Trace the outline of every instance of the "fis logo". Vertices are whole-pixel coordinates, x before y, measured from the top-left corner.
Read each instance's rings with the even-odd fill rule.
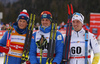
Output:
[[[43,17],[47,17],[47,14],[43,14]]]
[[[78,17],[78,15],[74,15],[74,16]]]
[[[80,41],[77,41],[77,43],[80,43]]]
[[[20,39],[23,40],[25,39]]]

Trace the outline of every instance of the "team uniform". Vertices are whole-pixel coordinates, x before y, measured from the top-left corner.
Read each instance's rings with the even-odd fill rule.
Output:
[[[8,55],[8,64],[20,64],[21,63],[21,59],[24,46],[26,36],[27,28],[28,28],[27,25],[25,29],[20,29],[18,26],[18,21],[19,19],[23,19],[27,21],[25,22],[29,22],[27,20],[29,19],[26,14],[29,14],[25,12],[21,12],[21,15],[20,13],[17,19],[17,23],[16,21],[13,25],[14,30],[12,30],[12,33],[10,30],[11,34],[10,33],[9,38],[11,38],[9,49],[9,50],[8,54],[7,53],[5,60],[5,64],[6,64],[7,60],[7,56]],[[8,32],[7,30],[1,39],[0,42],[0,46],[1,46],[5,47],[7,43]],[[24,13],[25,13],[25,14],[24,15]]]
[[[17,64],[21,63],[20,60],[21,62],[21,58],[23,50],[25,40],[26,34],[26,30],[23,34],[19,34],[18,31],[15,30],[17,30],[14,26],[15,29],[12,31],[11,38],[10,48],[8,60],[8,64]],[[6,46],[7,38],[8,32],[7,30],[0,41],[0,46]],[[6,59],[5,61],[7,60],[7,56]],[[7,62],[5,62],[5,63],[6,63]]]
[[[41,39],[41,35],[44,35],[44,37],[47,41],[48,44],[49,42],[50,34],[51,26],[48,27],[44,29],[44,27],[43,29],[41,25],[40,28],[40,30],[34,33],[31,41],[32,41],[30,49],[30,54],[29,52],[30,56],[30,60],[31,64],[36,64],[34,63],[39,64],[40,64],[40,49],[37,47],[36,42],[40,40]],[[62,59],[63,49],[63,37],[61,33],[57,31],[56,37],[56,41],[55,52],[54,56],[55,55],[53,62],[56,62],[57,64],[61,64],[60,63]],[[47,59],[47,51],[48,45],[45,45],[47,46],[43,49],[42,58],[42,64],[45,64]]]
[[[75,31],[72,32],[71,40],[70,53],[70,64],[85,64],[85,31],[86,30],[82,29],[81,30],[77,32]],[[94,55],[96,53],[100,53],[100,51],[98,43],[95,37],[92,33],[89,32],[88,35],[89,35],[88,40],[88,63],[91,64],[91,50],[93,50]],[[100,64],[100,62],[99,60],[97,64]]]

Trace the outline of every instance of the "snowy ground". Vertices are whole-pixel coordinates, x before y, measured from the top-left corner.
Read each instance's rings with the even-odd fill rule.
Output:
[[[4,58],[5,53],[4,55],[4,53],[0,53],[0,64],[3,64]]]
[[[3,64],[4,58],[5,57],[0,57],[0,64]]]

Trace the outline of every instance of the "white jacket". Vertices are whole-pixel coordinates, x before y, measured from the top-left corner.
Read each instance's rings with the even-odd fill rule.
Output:
[[[85,64],[85,30],[82,28],[80,31],[77,32],[75,31],[72,32],[72,36],[71,36],[71,44],[70,44],[70,64]],[[88,38],[88,63],[91,64],[90,58],[91,58],[91,50],[93,50],[94,55],[95,53],[100,53],[100,49],[99,49],[99,46],[97,41],[95,37],[92,33],[88,32],[89,38]],[[100,64],[100,63],[97,63]],[[99,62],[100,62],[100,61]]]

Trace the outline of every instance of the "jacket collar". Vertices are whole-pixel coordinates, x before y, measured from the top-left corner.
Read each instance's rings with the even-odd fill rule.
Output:
[[[42,27],[42,24],[40,27],[40,31],[44,32],[45,33],[49,33],[51,30],[51,24],[49,27],[45,28]]]

